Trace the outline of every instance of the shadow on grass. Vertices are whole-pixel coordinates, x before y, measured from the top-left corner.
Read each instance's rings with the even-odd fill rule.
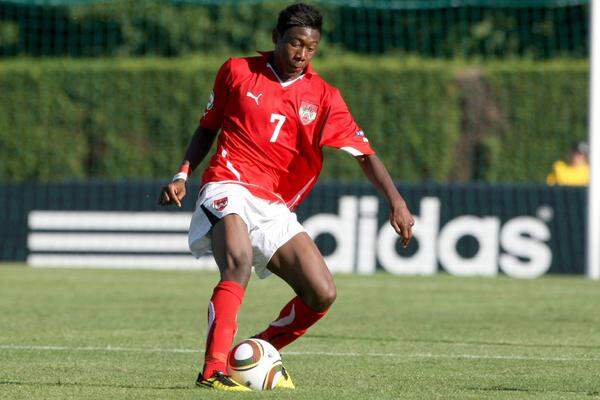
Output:
[[[490,387],[467,387],[466,389],[474,391],[495,392],[512,392],[535,393],[562,393],[581,394],[594,397],[599,396],[600,392],[596,391],[580,390],[537,390],[524,388],[501,386],[492,386]]]

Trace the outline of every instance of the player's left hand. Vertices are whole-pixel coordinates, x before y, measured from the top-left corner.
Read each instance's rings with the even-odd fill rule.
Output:
[[[390,223],[396,232],[402,239],[402,245],[405,249],[407,247],[412,237],[412,228],[414,224],[414,220],[408,207],[404,201],[398,201],[391,205],[390,219]]]

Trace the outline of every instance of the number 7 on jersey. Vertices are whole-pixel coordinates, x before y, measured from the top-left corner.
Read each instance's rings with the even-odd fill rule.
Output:
[[[273,122],[277,122],[272,137],[270,138],[270,142],[276,142],[277,139],[282,126],[285,121],[286,117],[283,115],[275,113],[271,114],[270,122],[273,123]]]

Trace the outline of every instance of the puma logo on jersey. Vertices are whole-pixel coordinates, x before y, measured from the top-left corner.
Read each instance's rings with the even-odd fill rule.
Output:
[[[252,92],[248,91],[247,91],[246,95],[254,100],[255,100],[256,104],[259,105],[259,99],[263,94],[261,93],[257,95],[259,96],[255,96]]]

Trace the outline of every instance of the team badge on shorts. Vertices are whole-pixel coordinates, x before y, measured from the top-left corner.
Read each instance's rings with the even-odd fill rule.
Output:
[[[308,125],[316,119],[318,109],[317,105],[304,101],[302,101],[301,106],[299,110],[299,114],[301,121],[303,125]]]
[[[228,198],[226,197],[219,199],[213,201],[213,206],[216,210],[220,212],[221,211],[227,206],[228,202]]]

